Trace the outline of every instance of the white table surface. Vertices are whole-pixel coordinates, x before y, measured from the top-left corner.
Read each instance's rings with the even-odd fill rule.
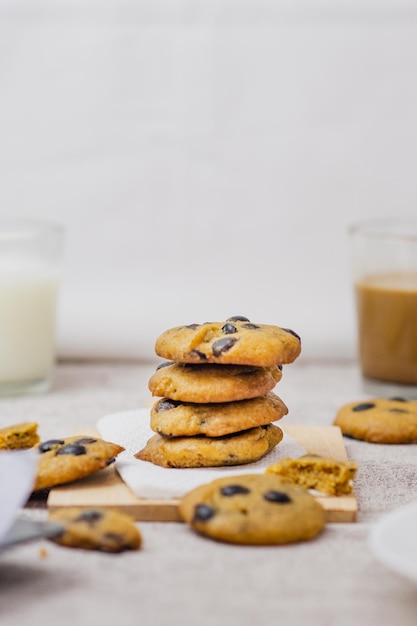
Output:
[[[417,479],[416,446],[391,446],[370,444],[346,439],[348,456],[359,463],[359,470],[355,486],[360,509],[357,523],[329,524],[317,540],[281,547],[247,547],[218,543],[198,536],[182,523],[139,523],[143,538],[143,548],[138,552],[113,555],[62,548],[42,539],[0,553],[0,623],[9,626],[56,624],[70,626],[94,623],[100,626],[112,626],[137,624],[157,626],[177,624],[259,626],[277,624],[288,626],[306,623],[310,626],[392,625],[413,626],[417,623],[417,584],[390,570],[375,558],[368,546],[369,531],[384,513],[417,499]],[[0,426],[29,419],[38,421],[42,439],[66,435],[96,423],[97,419],[108,413],[144,406],[149,399],[147,381],[156,366],[151,363],[63,363],[58,366],[53,391],[41,396],[0,399]],[[354,363],[314,362],[301,360],[284,369],[284,376],[275,390],[290,408],[286,423],[330,425],[339,405],[368,397]],[[23,512],[29,517],[41,518],[46,514],[40,501]]]

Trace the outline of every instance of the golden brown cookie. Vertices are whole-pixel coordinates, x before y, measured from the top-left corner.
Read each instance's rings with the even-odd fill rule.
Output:
[[[350,403],[341,407],[337,413],[334,424],[340,427],[343,435],[353,438],[373,443],[396,444],[406,444],[417,443],[417,401],[408,401],[402,398],[376,398],[371,400]]]
[[[52,439],[39,444],[38,449],[40,454],[38,463],[37,474],[33,491],[49,488],[62,484],[68,483],[91,474],[111,464],[115,458],[124,448],[116,444],[93,437],[74,436],[61,439]]]
[[[320,533],[325,525],[325,513],[323,508],[305,488],[291,485],[272,474],[249,474],[238,476],[221,478],[200,486],[186,494],[179,502],[179,511],[182,519],[199,533],[220,541],[241,544],[268,545],[285,544],[312,539]]]
[[[288,413],[288,409],[281,399],[271,391],[269,394],[256,398],[231,402],[205,404],[185,403],[168,399],[158,400],[151,409],[151,419],[150,423],[152,430],[167,437],[174,437],[204,435],[211,437],[219,437],[258,426],[265,425],[278,420]]]
[[[184,402],[204,403],[227,402],[253,398],[264,395],[271,391],[282,377],[282,366],[263,367],[230,365],[208,364],[182,364],[169,361],[160,365],[149,380],[149,389],[153,396],[163,397]]]
[[[250,365],[261,367],[266,367],[293,362],[299,355],[301,351],[301,342],[299,337],[294,331],[271,325],[259,324],[253,324],[246,317],[236,316],[228,319],[224,322],[209,322],[201,324],[193,324],[171,328],[158,337],[155,344],[155,353],[161,357],[177,362],[186,363],[208,363]]]
[[[38,444],[40,440],[37,429],[38,429],[38,424],[34,422],[22,422],[2,428],[0,430],[0,449],[21,449],[30,448]]]
[[[142,541],[140,532],[131,517],[117,510],[98,508],[69,507],[57,509],[49,514],[49,520],[62,526],[62,533],[49,539],[53,542],[63,546],[114,553],[129,550],[139,549]]]
[[[301,485],[308,489],[313,489],[331,495],[339,495],[351,493],[352,489],[352,482],[355,477],[357,469],[357,464],[351,461],[341,462],[333,458],[307,454],[298,458],[294,459],[287,457],[280,460],[266,468],[266,473],[280,476],[283,479],[295,484]]]
[[[242,432],[224,437],[214,438],[203,436],[167,438],[157,434],[150,439],[144,448],[135,454],[136,458],[165,467],[177,468],[225,466],[245,464],[257,461],[264,456],[280,442],[283,436],[281,429],[272,424],[256,427]]]

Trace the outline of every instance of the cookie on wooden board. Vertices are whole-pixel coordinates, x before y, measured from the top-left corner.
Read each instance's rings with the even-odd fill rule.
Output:
[[[60,439],[51,439],[40,443],[37,448],[39,452],[39,458],[36,477],[33,491],[44,489],[71,482],[89,475],[112,464],[119,453],[125,449],[121,446],[95,437],[72,436]]]
[[[283,436],[282,430],[273,424],[256,427],[229,436],[216,438],[203,436],[167,438],[157,434],[150,438],[145,447],[136,453],[135,457],[141,460],[150,462],[160,466],[175,468],[204,467],[212,467],[238,465],[254,462],[263,457],[279,443]]]

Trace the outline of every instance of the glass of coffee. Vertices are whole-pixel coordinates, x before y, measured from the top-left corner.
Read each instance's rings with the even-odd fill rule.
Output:
[[[350,227],[349,233],[350,237],[357,317],[359,362],[365,382],[365,388],[370,392],[386,396],[394,394],[409,398],[417,397],[417,217],[381,219],[357,224]]]

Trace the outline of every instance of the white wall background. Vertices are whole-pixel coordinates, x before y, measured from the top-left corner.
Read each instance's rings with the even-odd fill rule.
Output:
[[[302,336],[304,357],[351,357],[356,353],[353,297],[351,292],[347,226],[362,218],[417,213],[417,3],[397,1],[191,0],[0,0],[0,213],[55,218],[67,227],[67,243],[59,322],[59,355],[66,357],[152,357],[155,336],[170,326],[243,314],[255,321],[292,327]]]

